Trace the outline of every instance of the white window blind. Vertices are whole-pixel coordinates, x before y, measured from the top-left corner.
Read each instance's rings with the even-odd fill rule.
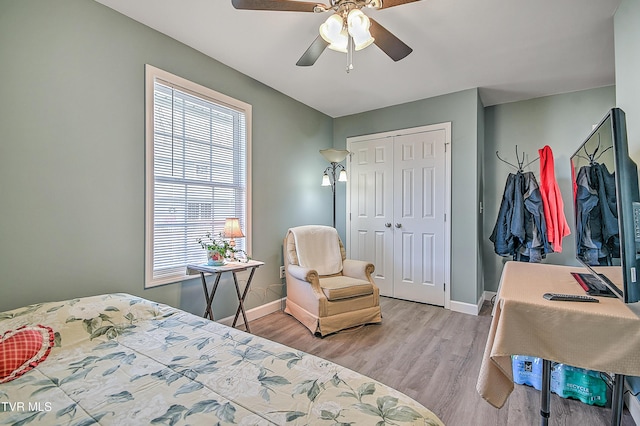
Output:
[[[238,217],[242,228],[248,238],[247,201],[248,196],[247,177],[247,111],[228,104],[228,97],[221,101],[216,98],[217,93],[206,89],[207,93],[198,93],[193,86],[186,88],[166,79],[154,77],[153,86],[152,159],[153,167],[148,167],[148,182],[152,179],[152,201],[147,200],[147,208],[152,207],[151,223],[147,223],[147,233],[152,232],[151,240],[147,237],[148,264],[146,282],[148,287],[184,279],[186,265],[190,263],[203,263],[206,259],[206,254],[196,240],[209,232],[216,236],[223,231],[226,217]],[[236,248],[247,250],[247,238],[236,239]]]

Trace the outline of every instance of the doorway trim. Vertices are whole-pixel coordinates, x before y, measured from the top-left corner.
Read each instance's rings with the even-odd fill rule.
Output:
[[[451,309],[451,226],[452,222],[451,217],[451,182],[452,168],[451,161],[452,153],[451,121],[435,124],[363,135],[350,137],[346,138],[346,150],[351,151],[351,144],[363,140],[387,138],[439,130],[445,130],[445,223],[445,236],[444,240],[445,250],[444,256],[445,266],[444,276],[445,282],[444,309]],[[351,222],[349,219],[350,211],[350,202],[345,202],[346,235],[347,253],[351,254],[351,234],[350,230]],[[348,175],[350,176],[351,162],[352,154],[349,155],[346,167]],[[350,185],[346,186],[346,200],[351,200]]]

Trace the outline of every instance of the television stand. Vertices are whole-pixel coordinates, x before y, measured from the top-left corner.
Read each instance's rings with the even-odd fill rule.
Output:
[[[633,306],[624,304],[619,298],[601,298],[599,303],[585,303],[557,302],[544,299],[544,293],[580,294],[582,290],[578,288],[570,272],[583,273],[588,272],[585,268],[555,265],[526,263],[509,261],[504,266],[494,312],[476,388],[481,396],[498,409],[503,406],[514,387],[513,382],[511,356],[524,354],[544,359],[543,366],[553,361],[592,370],[615,374],[611,421],[611,425],[620,425],[623,403],[623,383],[625,375],[640,376],[640,335],[637,331],[640,327],[640,318]],[[542,401],[542,425],[548,422],[549,404],[548,382]],[[598,357],[592,356],[597,351]]]

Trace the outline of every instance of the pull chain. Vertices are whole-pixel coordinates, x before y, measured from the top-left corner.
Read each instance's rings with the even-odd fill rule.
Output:
[[[348,38],[347,53],[347,61],[346,72],[349,73],[352,69],[353,71],[353,58],[354,44],[353,37],[349,34]]]

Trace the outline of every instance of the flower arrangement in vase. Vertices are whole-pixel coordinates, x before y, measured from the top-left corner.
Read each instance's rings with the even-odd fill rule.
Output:
[[[222,233],[218,234],[218,238],[214,238],[210,232],[207,232],[204,237],[197,238],[197,241],[203,249],[207,250],[207,265],[212,266],[221,266],[225,264],[225,260],[230,257],[234,257],[235,253],[243,253],[247,259],[249,259],[244,251],[231,246],[229,242],[223,238]]]
[[[230,245],[228,241],[224,240],[221,233],[218,238],[214,238],[209,231],[204,237],[197,238],[197,241],[203,249],[207,250],[207,264],[210,266],[220,266],[224,265],[226,256],[235,251]]]

